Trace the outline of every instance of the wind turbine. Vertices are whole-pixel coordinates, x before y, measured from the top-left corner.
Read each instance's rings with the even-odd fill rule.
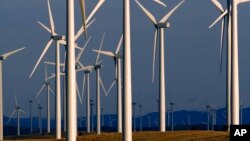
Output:
[[[121,48],[123,39],[123,35],[122,35],[118,44],[115,52],[114,53],[109,51],[96,50],[92,50],[95,52],[111,57],[114,59],[116,71],[117,90],[117,115],[118,115],[117,119],[118,130],[117,128],[118,133],[121,133],[122,131],[122,88],[121,90],[122,83],[121,78],[122,80],[121,71],[121,61],[122,57],[121,50],[122,52]],[[111,85],[112,86],[114,83]]]
[[[143,105],[139,104],[140,114],[140,131],[142,131],[142,106]]]
[[[29,107],[30,105],[30,133],[34,132],[33,131],[33,124],[32,119],[33,121],[32,110],[32,105],[33,101],[31,100],[29,100],[29,105],[30,103]]]
[[[173,124],[174,119],[173,118],[173,110],[174,102],[170,102],[171,110],[171,117],[172,115],[171,120],[172,123],[171,124],[171,131],[174,131]]]
[[[12,113],[8,121],[7,120],[7,125],[16,111],[17,115],[17,136],[20,136],[20,114],[19,116],[20,113],[18,112],[26,113],[26,112],[22,110],[20,106],[18,105],[18,101],[17,100],[15,90],[14,92],[15,104],[15,108]]]
[[[2,77],[3,79],[2,74],[2,62],[12,55],[13,55],[23,50],[24,49],[26,48],[24,47],[13,51],[8,52],[4,54],[0,55],[0,140],[3,140],[3,89],[2,84],[3,86]]]
[[[45,64],[45,76],[44,83],[39,91],[36,96],[36,98],[40,95],[44,88],[47,87],[47,133],[50,133],[50,93],[51,91],[54,95],[53,89],[52,91],[50,84],[51,86],[51,82],[48,81],[47,68]]]
[[[101,119],[100,110],[100,84],[101,80],[100,75],[100,69],[102,68],[101,61],[99,61],[99,59],[100,53],[98,53],[94,64],[94,68],[96,72],[96,121],[97,134],[100,134],[101,132],[101,122],[100,117]],[[100,45],[99,50],[101,50],[105,36],[105,32],[104,32]]]
[[[76,95],[76,81],[75,62],[75,56],[74,43],[75,45],[74,33],[75,29],[74,28],[75,24],[74,19],[74,0],[67,0],[67,46],[68,44],[67,49],[66,69],[67,91],[67,126],[66,126],[68,130],[67,131],[66,139],[69,140],[76,140],[77,136],[77,114]],[[100,6],[104,1],[105,0],[100,0],[98,4],[92,12],[86,21],[87,24],[89,19],[93,16],[95,12],[93,11],[97,11]]]
[[[136,115],[135,107],[136,109],[135,105],[136,107],[136,102],[134,102],[132,103],[133,107],[133,117],[134,127],[133,125],[134,129],[134,133],[136,130],[136,120],[135,113]]]
[[[41,135],[42,133],[42,108],[43,108],[39,103],[37,109],[38,107],[38,117],[39,127],[39,131]]]
[[[113,127],[113,121],[115,121],[115,119],[112,119],[110,115],[109,116],[109,126],[112,127]]]
[[[155,61],[157,42],[158,37],[159,35],[160,51],[160,56],[159,77],[160,91],[159,95],[160,103],[160,130],[161,132],[165,132],[166,129],[165,124],[165,65],[164,60],[165,62],[164,56],[165,58],[164,51],[164,29],[170,27],[170,24],[166,22],[168,21],[168,20],[177,9],[178,8],[183,4],[185,0],[183,0],[178,4],[168,13],[158,22],[157,22],[155,17],[145,8],[144,8],[138,0],[135,0],[136,2],[143,11],[151,21],[153,24],[155,28],[154,46],[153,65],[153,76],[152,81],[154,81],[154,71]]]
[[[91,114],[91,131],[94,132],[94,125],[93,112],[93,106],[95,105],[93,100],[90,100],[91,111],[90,109],[91,112],[90,116]]]
[[[232,118],[231,116],[232,123],[230,124],[235,125],[239,125],[239,116],[240,112],[239,111],[240,107],[239,97],[239,73],[238,54],[238,4],[246,2],[249,2],[250,0],[233,0],[231,1],[232,11],[232,20],[231,22],[232,28],[231,32],[232,36],[232,95],[231,99],[232,105]]]
[[[216,23],[222,19],[221,28],[221,32],[220,51],[220,73],[222,69],[222,61],[224,41],[225,28],[227,28],[227,67],[227,77],[226,81],[227,85],[227,107],[227,126],[230,127],[231,123],[231,75],[232,75],[231,71],[232,67],[231,66],[232,62],[231,51],[232,53],[231,42],[231,5],[230,0],[227,0],[227,7],[228,8],[224,9],[221,3],[217,0],[211,0],[216,7],[220,10],[221,14],[209,27],[209,28],[213,27]],[[227,129],[230,130],[230,128]],[[226,22],[224,21],[227,20]],[[227,26],[226,24],[227,22]]]
[[[132,104],[132,87],[131,68],[131,38],[130,23],[131,25],[130,18],[130,0],[123,0],[123,30],[124,40],[123,47],[124,45],[123,52],[124,57],[123,68],[123,81],[124,79],[123,86],[123,96],[124,94],[123,101],[123,113],[124,111],[123,117],[123,121],[124,125],[123,130],[124,128],[122,139],[124,141],[131,141],[132,139]]]
[[[209,132],[209,128],[210,114],[210,105],[206,105],[207,113],[207,129]]]

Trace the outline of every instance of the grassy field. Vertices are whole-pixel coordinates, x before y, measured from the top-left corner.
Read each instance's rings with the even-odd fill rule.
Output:
[[[229,133],[227,132],[219,132],[213,131],[215,132],[209,131],[183,131],[169,132],[163,133],[157,132],[153,131],[155,132],[139,132],[133,133],[133,141],[229,141]],[[122,134],[114,133],[102,133],[101,135],[91,134],[81,134],[79,135],[77,140],[80,141],[121,141],[122,137]],[[33,135],[32,137],[30,136],[24,136],[16,138],[17,137],[7,137],[4,139],[9,140],[24,140],[45,141],[58,141],[60,140],[55,140],[53,135],[49,135],[43,136]],[[63,141],[66,139],[60,139]]]

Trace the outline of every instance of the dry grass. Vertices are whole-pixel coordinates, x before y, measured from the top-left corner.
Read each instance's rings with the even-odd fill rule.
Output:
[[[139,132],[133,133],[133,141],[229,141],[229,133],[227,132],[218,132],[198,131],[184,131],[170,132],[162,133],[153,131],[151,132]],[[84,134],[80,136],[79,135],[77,141],[121,141],[122,139],[122,134],[114,133],[102,133],[101,135],[91,134]],[[24,137],[18,139],[23,140],[46,141],[58,141],[60,140],[55,140],[52,135],[48,136],[42,136],[44,137],[38,136],[28,137],[24,138]],[[18,138],[12,138],[10,137],[5,139],[10,140],[14,140]],[[61,139],[64,140],[66,139]]]

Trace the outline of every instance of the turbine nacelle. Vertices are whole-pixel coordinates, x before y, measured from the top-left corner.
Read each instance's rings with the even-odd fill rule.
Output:
[[[156,28],[170,28],[170,23],[158,23],[156,26]]]
[[[96,69],[98,69],[102,68],[102,65],[94,65],[95,70]]]
[[[66,40],[65,36],[53,35],[51,38],[54,40],[58,41],[59,40]]]

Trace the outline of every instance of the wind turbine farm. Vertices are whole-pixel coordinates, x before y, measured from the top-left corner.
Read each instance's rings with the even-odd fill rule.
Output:
[[[168,141],[181,140],[190,140],[197,141],[202,140],[229,141],[235,127],[246,126],[250,125],[250,63],[249,58],[250,50],[249,46],[250,20],[249,15],[250,0],[174,0],[125,0],[121,1],[111,0],[50,0],[35,1],[31,0],[20,0],[15,2],[4,0],[0,1],[0,43],[0,140],[65,140],[69,141],[84,140],[116,140],[131,141],[148,140],[153,141],[164,140]]]

